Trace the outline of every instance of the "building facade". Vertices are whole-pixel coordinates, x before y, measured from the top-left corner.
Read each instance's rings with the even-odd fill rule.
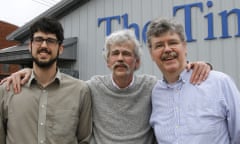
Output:
[[[10,41],[6,40],[6,36],[8,35],[18,28],[16,25],[11,24],[4,21],[0,21],[0,49],[1,49],[12,46],[18,44],[18,42],[16,41]],[[20,69],[20,66],[16,64],[1,64],[0,62],[0,80],[5,77],[9,75],[13,72],[15,72]]]
[[[28,26],[38,18],[44,16],[49,16],[57,18],[63,24],[66,38],[64,55],[60,58],[61,60],[60,67],[68,72],[73,73],[81,79],[86,80],[94,75],[110,73],[102,55],[102,50],[104,46],[105,37],[113,31],[126,28],[133,29],[135,33],[142,45],[143,52],[141,68],[136,73],[146,73],[155,75],[161,78],[161,74],[151,59],[146,44],[146,30],[149,20],[159,17],[171,17],[176,19],[181,22],[185,27],[188,46],[188,61],[194,61],[201,60],[211,63],[215,69],[226,73],[231,76],[240,88],[240,51],[239,47],[240,43],[240,1],[234,0],[186,0],[182,1],[176,0],[63,0],[28,23],[12,33],[7,38],[10,40],[17,40],[23,44],[6,51],[0,51],[0,63],[20,62],[25,64],[29,62],[30,58],[28,54],[23,52],[27,49],[25,45],[28,41]],[[20,53],[16,56],[16,51]],[[5,57],[8,52],[8,58]]]

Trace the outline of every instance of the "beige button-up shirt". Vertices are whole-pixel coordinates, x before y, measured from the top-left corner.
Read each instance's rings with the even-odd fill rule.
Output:
[[[22,87],[21,93],[15,94],[11,91],[7,92],[5,89],[5,85],[0,86],[0,144],[76,144],[89,143],[89,139],[91,135],[92,125],[91,102],[90,92],[85,82],[71,77],[58,71],[54,81],[43,89],[36,81],[33,73],[29,81],[29,82]]]

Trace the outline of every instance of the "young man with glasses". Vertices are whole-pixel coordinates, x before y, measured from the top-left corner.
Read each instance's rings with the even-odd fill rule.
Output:
[[[85,82],[74,78],[65,74],[61,73],[57,67],[57,61],[58,57],[63,51],[63,47],[62,43],[64,38],[63,33],[63,29],[60,23],[54,19],[46,18],[41,18],[30,27],[30,37],[29,50],[32,56],[33,62],[33,67],[29,81],[22,88],[22,92],[18,94],[14,94],[13,90],[7,91],[6,90],[4,85],[0,86],[0,144],[12,144],[16,143],[23,144],[78,144],[88,144],[91,135],[92,127],[91,98],[89,89]]]

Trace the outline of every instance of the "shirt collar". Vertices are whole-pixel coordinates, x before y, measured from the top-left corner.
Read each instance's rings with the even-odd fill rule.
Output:
[[[111,79],[113,86],[117,88],[118,89],[126,89],[132,86],[135,80],[134,75],[131,82],[127,87],[123,88],[121,88],[114,82],[113,77],[111,74]]]
[[[162,88],[166,88],[173,87],[179,84],[180,83],[185,83],[189,81],[190,79],[190,77],[192,73],[191,69],[190,71],[187,71],[185,68],[180,74],[179,78],[175,83],[171,84],[167,83],[167,82],[163,76],[162,80],[160,80],[160,85]]]
[[[33,68],[31,74],[31,75],[29,80],[26,85],[29,87],[34,83],[36,83],[37,82],[35,76],[34,71],[33,73]],[[53,82],[55,82],[59,84],[60,85],[62,77],[61,74],[60,70],[58,69],[54,79]]]

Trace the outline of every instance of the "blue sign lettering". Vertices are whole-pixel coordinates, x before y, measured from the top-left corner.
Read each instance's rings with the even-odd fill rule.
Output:
[[[229,36],[228,31],[228,16],[232,14],[236,14],[238,19],[238,24],[237,22],[238,29],[238,33],[234,36],[239,37],[240,37],[240,9],[232,9],[228,14],[226,10],[219,13],[220,17],[221,15],[222,25],[222,36],[219,38],[229,38],[232,36]]]
[[[208,24],[208,34],[207,38],[204,39],[206,40],[212,40],[217,38],[214,36],[214,32],[213,29],[214,31],[213,22],[213,13],[210,13],[204,16],[207,20]],[[207,4],[208,8],[211,8],[213,5],[212,1],[208,1]]]
[[[176,16],[176,12],[180,9],[184,9],[185,21],[185,29],[186,33],[187,41],[191,42],[192,41],[196,41],[196,40],[192,38],[192,30],[191,19],[192,15],[191,12],[191,8],[196,7],[200,8],[201,12],[203,12],[203,8],[202,3],[193,3],[195,4],[190,4],[186,5],[178,6],[173,7],[173,16]]]
[[[111,17],[99,18],[98,21],[98,28],[100,26],[101,22],[106,21],[106,33],[108,36],[111,32],[112,27],[111,29],[112,26],[111,25],[112,20],[117,20],[120,25],[120,18],[122,17],[118,16],[113,16]]]
[[[176,16],[179,10],[183,10],[184,12],[184,22],[185,26],[186,38],[187,42],[193,42],[197,40],[193,38],[192,27],[192,22],[191,24],[192,18],[192,9],[199,9],[199,12],[203,13],[204,11],[204,7],[202,2],[198,2],[198,3],[187,4],[176,6],[173,7],[173,16]],[[98,18],[98,27],[100,27],[102,23],[105,23],[106,29],[106,35],[109,35],[112,31],[112,23],[116,21],[117,23],[122,25],[123,29],[133,29],[135,32],[136,36],[140,41],[140,28],[138,24],[136,23],[129,23],[128,19],[128,15],[127,13],[120,16],[113,16],[101,18]],[[229,38],[233,37],[229,35],[228,30],[228,17],[233,14],[236,15],[237,19],[237,25],[238,31],[235,37],[240,37],[240,9],[235,8],[229,11],[225,10],[224,10],[218,13],[219,17],[220,15],[222,25],[221,26],[222,34],[219,38],[226,39],[224,38]],[[212,40],[217,39],[217,38],[214,34],[214,14],[211,12],[204,15],[205,20],[207,20],[207,36],[203,39],[206,40]],[[150,21],[146,22],[142,29],[142,33],[141,35],[142,39],[146,44],[146,34],[147,28],[149,24],[149,22]],[[213,2],[211,1],[207,1],[206,5],[209,9],[213,7]]]

